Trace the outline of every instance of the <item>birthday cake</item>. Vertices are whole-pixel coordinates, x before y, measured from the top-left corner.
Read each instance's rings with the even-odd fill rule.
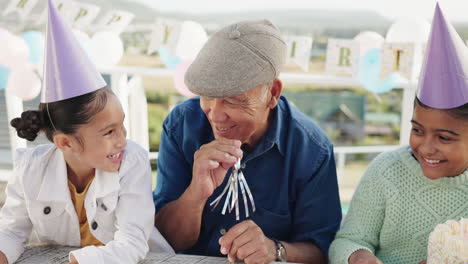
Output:
[[[429,237],[428,248],[427,264],[468,264],[468,220],[463,221],[465,225],[462,225],[461,221],[450,220],[442,224],[437,225],[431,233]]]

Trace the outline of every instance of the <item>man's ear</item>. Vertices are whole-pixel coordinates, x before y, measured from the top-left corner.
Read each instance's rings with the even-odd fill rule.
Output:
[[[274,109],[277,106],[279,99],[281,95],[282,89],[282,83],[279,79],[275,79],[270,90],[271,94],[270,103],[269,101],[268,106],[270,109]]]
[[[68,152],[72,151],[74,142],[73,143],[71,137],[72,136],[61,133],[58,133],[54,135],[53,140],[55,145],[63,152]]]

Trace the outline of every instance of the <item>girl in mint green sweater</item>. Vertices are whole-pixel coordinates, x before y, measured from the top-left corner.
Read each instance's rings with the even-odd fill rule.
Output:
[[[426,263],[428,236],[436,225],[450,219],[458,220],[462,217],[468,218],[468,77],[468,50],[453,28],[446,22],[437,5],[424,65],[421,75],[414,108],[409,146],[379,155],[370,165],[359,184],[342,227],[330,247],[329,254],[331,264],[410,264]]]
[[[410,141],[410,147],[406,146],[396,150],[379,155],[370,165],[358,186],[342,228],[331,245],[329,253],[331,264],[383,263],[387,264],[416,264],[426,259],[428,236],[436,225],[450,219],[468,218],[468,155],[468,104],[464,105],[452,114],[446,110],[440,110],[423,107],[417,99],[412,122],[413,126]]]

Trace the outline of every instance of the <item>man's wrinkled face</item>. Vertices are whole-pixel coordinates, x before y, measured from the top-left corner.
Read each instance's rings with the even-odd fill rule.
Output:
[[[236,139],[249,146],[255,146],[259,140],[265,133],[268,127],[268,119],[271,108],[271,84],[263,84],[242,94],[226,98],[216,98],[200,97],[200,103],[201,107],[211,125],[215,138],[221,138]]]

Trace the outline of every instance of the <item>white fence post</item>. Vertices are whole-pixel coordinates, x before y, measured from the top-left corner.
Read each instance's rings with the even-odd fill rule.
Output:
[[[123,73],[112,73],[111,76],[111,86],[113,91],[119,99],[126,117],[124,121],[125,128],[129,128],[129,117],[130,119],[129,110],[129,95],[128,82],[128,78],[127,74]]]
[[[340,186],[343,182],[344,174],[344,170],[346,162],[346,152],[339,152],[337,153],[338,158],[337,163],[337,171],[338,183]]]
[[[408,83],[403,89],[403,94],[401,112],[400,138],[400,145],[405,145],[409,144],[410,133],[411,127],[411,121],[413,110],[413,102],[415,97],[416,83]]]
[[[133,140],[139,144],[149,152],[149,129],[147,104],[147,100],[141,77],[137,75],[132,77],[128,84],[129,92],[129,121],[130,125],[128,128],[129,138]]]
[[[9,125],[10,120],[14,118],[19,117],[23,111],[23,104],[22,99],[12,94],[9,89],[5,89],[5,96],[7,111],[8,126],[9,128],[10,146],[12,158],[14,162],[16,149],[28,147],[27,146],[26,140],[18,137],[15,129]]]

